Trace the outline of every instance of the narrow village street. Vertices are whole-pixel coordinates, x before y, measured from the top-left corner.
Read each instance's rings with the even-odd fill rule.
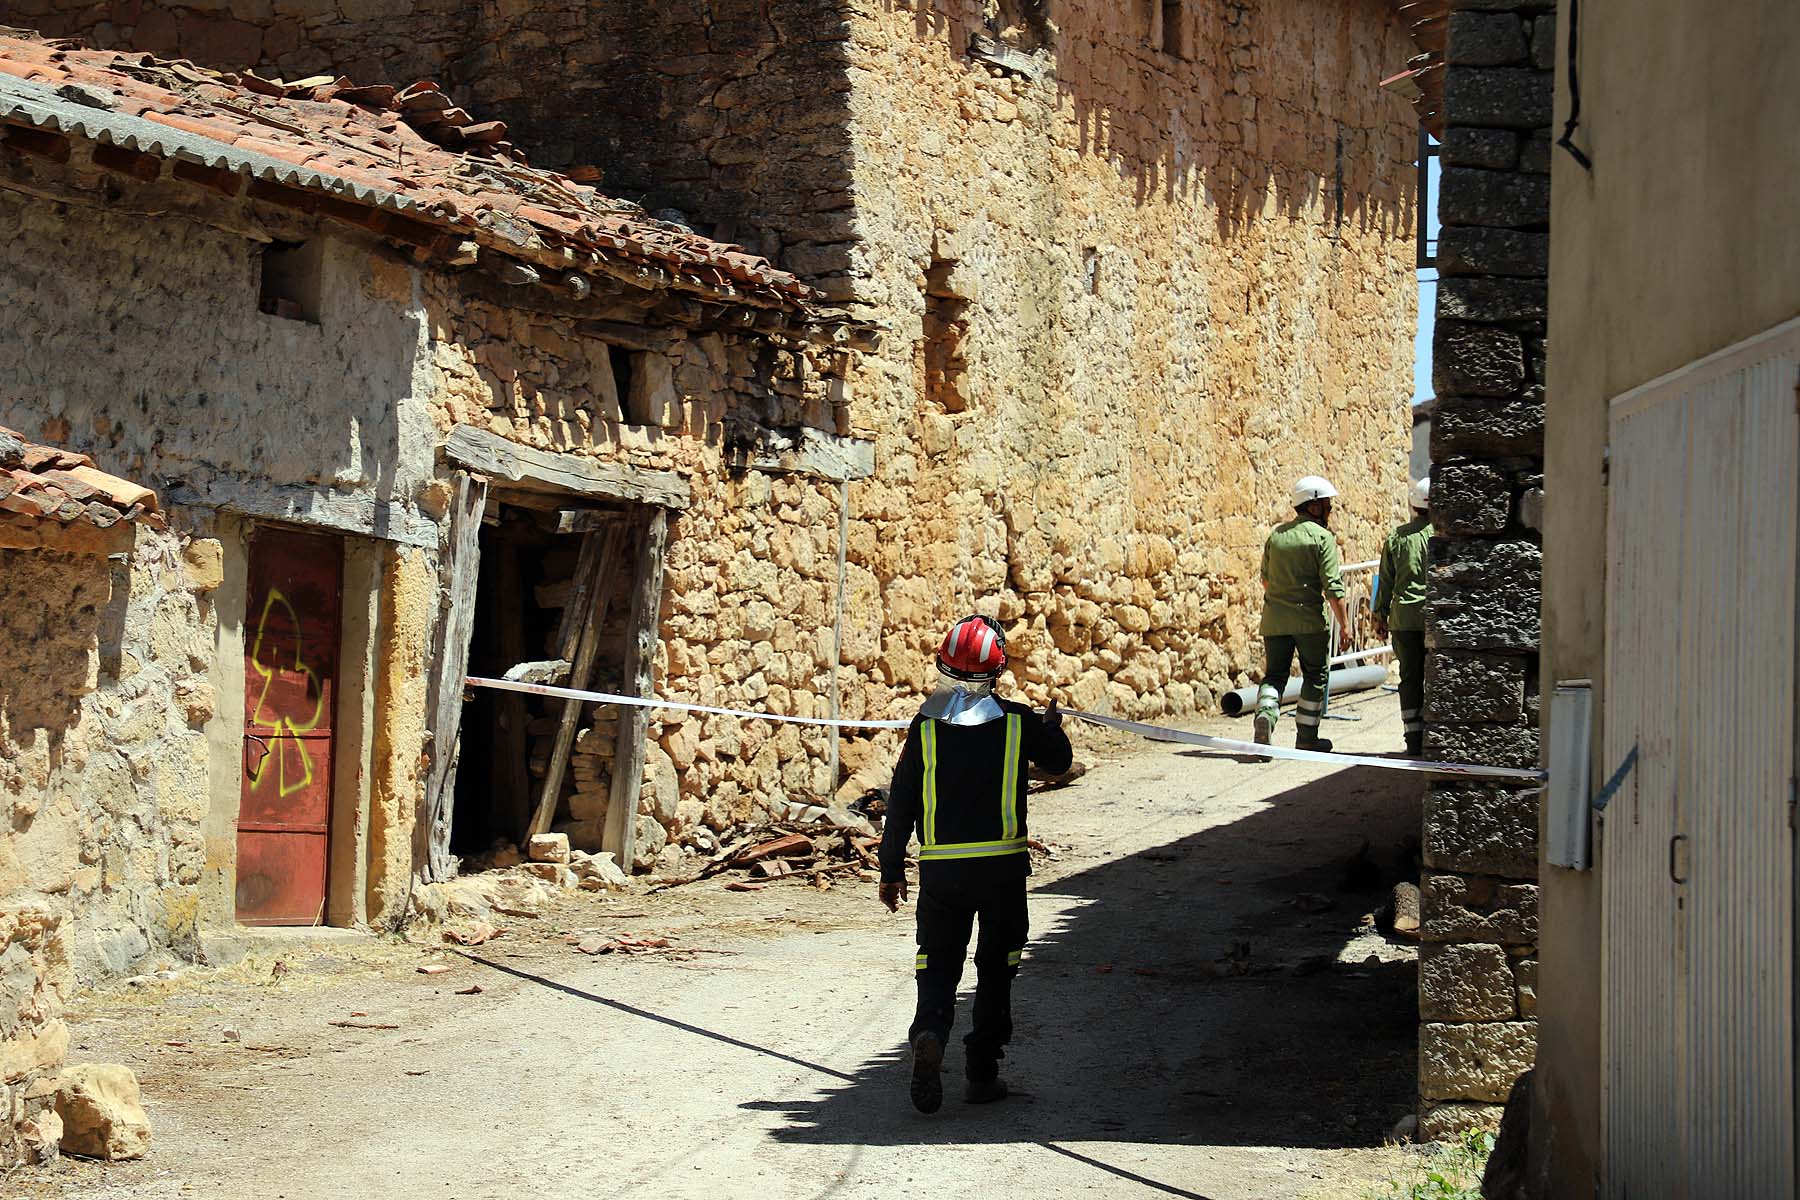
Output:
[[[372,938],[268,937],[242,963],[77,997],[70,1014],[74,1052],[136,1069],[156,1136],[146,1160],[104,1165],[70,1159],[8,1177],[5,1194],[37,1197],[350,1196],[886,1197],[902,1194],[1167,1195],[1225,1200],[1372,1195],[1419,1150],[1382,1144],[1395,1121],[1413,1110],[1416,1024],[1414,953],[1370,926],[1419,824],[1420,777],[1375,769],[1247,762],[1081,729],[1074,734],[1085,777],[1033,797],[1032,828],[1056,853],[1039,862],[1032,895],[1033,937],[1017,990],[1018,1034],[1006,1071],[1015,1096],[991,1109],[963,1105],[955,1073],[943,1112],[925,1119],[907,1105],[903,1036],[911,1005],[911,909],[892,918],[878,907],[873,882],[845,882],[825,892],[792,881],[731,893],[721,878],[652,893],[574,894],[538,919],[509,919],[505,935],[471,950]],[[1385,753],[1401,743],[1392,693],[1346,697],[1330,730],[1343,748]],[[588,956],[571,943],[587,932],[668,937],[677,953]],[[1247,723],[1212,720],[1199,729],[1247,737]]]

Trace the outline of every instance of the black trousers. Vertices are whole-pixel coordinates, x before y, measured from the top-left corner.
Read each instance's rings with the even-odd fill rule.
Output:
[[[979,920],[979,938],[974,957],[977,979],[971,1031],[964,1039],[968,1074],[971,1079],[993,1079],[1012,1035],[1011,989],[1028,932],[1025,879],[1017,876],[986,881],[922,883],[916,907],[918,953],[915,962],[917,1008],[908,1041],[929,1030],[947,1044],[955,1017],[955,1001],[973,925]]]

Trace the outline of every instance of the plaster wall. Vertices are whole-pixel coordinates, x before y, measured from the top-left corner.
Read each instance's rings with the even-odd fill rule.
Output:
[[[1800,72],[1790,51],[1800,39],[1800,10],[1779,0],[1704,9],[1667,0],[1648,0],[1625,22],[1585,8],[1580,36],[1581,123],[1574,140],[1594,157],[1591,172],[1560,151],[1553,160],[1549,386],[1547,422],[1544,598],[1544,688],[1560,678],[1604,679],[1607,405],[1611,397],[1800,314],[1800,246],[1791,215],[1800,209],[1800,146],[1791,135],[1800,115]],[[1534,1091],[1532,1174],[1540,1195],[1588,1194],[1600,1170],[1600,896],[1603,855],[1593,871],[1580,874],[1546,866],[1541,876],[1540,1059]],[[1558,62],[1557,118],[1566,116],[1572,102],[1565,64]],[[1606,697],[1598,696],[1594,746],[1602,746]],[[1568,39],[1571,6],[1563,6],[1559,38]],[[1594,763],[1596,787],[1606,766]]]

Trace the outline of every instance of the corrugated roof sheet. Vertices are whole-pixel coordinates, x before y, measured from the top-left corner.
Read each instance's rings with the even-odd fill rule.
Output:
[[[218,73],[143,54],[93,50],[21,36],[0,36],[0,121],[247,177],[254,197],[281,198],[277,189],[294,189],[389,213],[531,262],[576,270],[599,267],[647,287],[670,286],[722,302],[805,310],[818,296],[797,277],[738,247],[713,241],[610,197],[564,173],[532,168],[506,140],[501,122],[476,122],[429,81],[402,88],[318,79],[288,85],[246,73]]]

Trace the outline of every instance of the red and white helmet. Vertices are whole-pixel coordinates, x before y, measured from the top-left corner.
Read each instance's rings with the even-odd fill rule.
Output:
[[[988,617],[973,615],[958,621],[947,634],[938,654],[938,669],[952,678],[968,681],[994,680],[1006,667],[1005,636],[998,622]]]

